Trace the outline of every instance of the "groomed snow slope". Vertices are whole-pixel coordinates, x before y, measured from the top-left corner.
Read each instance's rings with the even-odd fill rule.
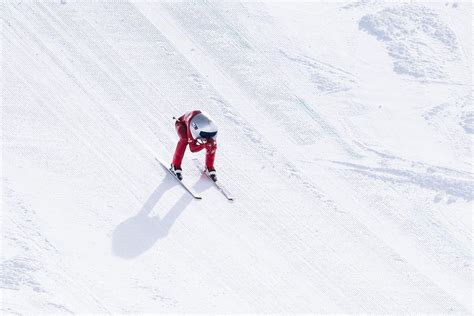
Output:
[[[25,314],[54,313],[265,312],[472,313],[472,210],[473,203],[472,142],[474,115],[471,91],[472,6],[469,2],[427,3],[402,3],[370,1],[348,3],[162,3],[109,1],[68,1],[32,2],[19,0],[2,3],[2,259],[0,277],[2,312]],[[170,161],[177,138],[171,117],[197,107],[209,111],[220,127],[217,167],[219,176],[237,198],[230,203],[191,165],[188,152],[184,166],[186,181],[202,194],[203,201],[192,200],[154,160],[155,154]]]

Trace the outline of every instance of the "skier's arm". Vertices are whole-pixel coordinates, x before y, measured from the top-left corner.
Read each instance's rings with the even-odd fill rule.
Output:
[[[204,147],[205,149],[206,144],[197,144],[195,140],[191,137],[188,136],[188,144],[191,151],[192,152],[196,152],[202,150]]]
[[[217,144],[215,139],[213,138],[205,140],[204,141],[203,143],[199,143],[191,137],[188,137],[188,142],[191,152],[196,152],[201,150],[205,148],[208,150],[214,150],[217,148]]]
[[[204,144],[205,145],[203,146],[207,148],[207,150],[213,150],[217,149],[217,143],[215,139],[213,138],[209,139],[208,139],[206,143]]]

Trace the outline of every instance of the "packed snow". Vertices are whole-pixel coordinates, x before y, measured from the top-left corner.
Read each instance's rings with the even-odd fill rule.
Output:
[[[472,314],[472,246],[474,110],[472,96],[472,3],[467,1],[418,2],[372,1],[336,2],[255,2],[53,1],[8,0],[0,4],[1,19],[2,107],[2,240],[0,280],[2,314],[79,313],[447,313]],[[219,178],[236,199],[229,202],[191,162],[192,157],[203,159],[203,154],[185,154],[183,181],[204,198],[195,201],[154,158],[170,161],[178,139],[172,118],[195,108],[209,112],[219,127],[216,167]]]

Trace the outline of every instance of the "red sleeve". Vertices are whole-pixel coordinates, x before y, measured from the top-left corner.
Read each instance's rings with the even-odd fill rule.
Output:
[[[201,150],[205,148],[205,144],[201,145],[196,144],[196,143],[193,139],[190,143],[188,138],[189,149],[190,147],[191,152],[196,152]]]
[[[191,128],[189,124],[189,121],[186,122],[187,131],[188,143],[191,144],[191,142],[195,142],[195,141],[192,135]]]

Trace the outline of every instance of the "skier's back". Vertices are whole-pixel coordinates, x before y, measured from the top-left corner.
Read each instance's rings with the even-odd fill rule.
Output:
[[[206,171],[213,180],[216,181],[216,171],[214,167],[214,163],[217,146],[216,139],[218,130],[215,124],[208,114],[199,110],[195,110],[193,111],[187,112],[181,116],[176,120],[175,125],[179,138],[173,158],[171,166],[171,171],[175,173],[180,180],[182,179],[182,171],[181,164],[188,144],[191,152],[197,152],[206,149]]]

